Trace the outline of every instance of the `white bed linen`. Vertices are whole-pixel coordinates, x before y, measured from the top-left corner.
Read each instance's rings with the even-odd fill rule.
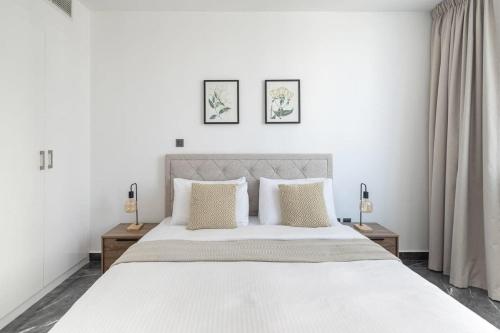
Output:
[[[493,326],[397,261],[391,260],[311,263],[227,262],[201,262],[181,263],[159,262],[129,263],[113,266],[84,294],[53,328],[52,333],[69,333],[192,332],[275,332],[406,333],[449,332],[458,333],[499,332]],[[176,239],[186,237],[178,227],[164,223],[153,230],[142,241],[157,239]],[[293,228],[306,237],[330,237],[328,233],[338,233],[338,237],[347,237],[348,228],[338,225],[312,236],[300,228]],[[200,233],[199,239],[233,239],[246,236],[219,230],[219,233]],[[257,235],[261,233],[250,226],[244,228]],[[288,231],[276,232],[273,237],[282,237]],[[288,228],[283,226],[253,226],[260,227]],[[195,239],[194,233],[190,231],[189,239]],[[289,237],[297,237],[290,231]]]
[[[253,239],[271,239],[275,240],[306,239],[343,239],[366,238],[348,226],[344,226],[337,222],[332,222],[332,227],[314,228],[304,228],[279,225],[261,225],[256,216],[250,216],[248,225],[239,227],[232,229],[209,229],[189,230],[183,225],[170,225],[171,217],[164,219],[161,223],[142,238],[141,241],[164,240],[219,241],[230,240]]]

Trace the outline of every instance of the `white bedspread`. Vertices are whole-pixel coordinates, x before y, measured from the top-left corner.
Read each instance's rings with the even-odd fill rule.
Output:
[[[178,263],[154,262],[121,264],[113,267],[97,281],[53,328],[52,333],[70,333],[187,332],[285,332],[406,333],[446,332],[461,333],[499,332],[493,326],[397,261],[396,260],[319,263],[211,262]],[[338,225],[324,230],[295,228],[289,231],[284,226],[247,226],[249,231],[231,230],[183,231],[181,226],[170,226],[165,223],[155,229],[142,240],[167,239],[213,240],[261,237],[261,232],[274,239],[336,237],[360,237],[352,229]],[[261,227],[278,227],[264,231]]]

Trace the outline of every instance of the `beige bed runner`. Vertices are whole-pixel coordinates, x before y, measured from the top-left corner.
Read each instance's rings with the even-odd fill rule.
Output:
[[[307,263],[330,262],[340,262],[366,260],[400,260],[377,244],[367,239],[342,239],[340,240],[248,240],[214,241],[161,240],[140,242],[130,247],[114,264],[133,262],[188,262],[211,261],[249,261],[272,262],[300,262]]]

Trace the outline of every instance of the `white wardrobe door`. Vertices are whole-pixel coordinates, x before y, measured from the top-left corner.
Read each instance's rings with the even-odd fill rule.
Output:
[[[68,20],[59,12],[55,11],[50,13],[53,17],[46,33],[46,118],[45,139],[46,149],[53,151],[53,167],[45,172],[45,260],[44,271],[45,283],[49,283],[88,256],[89,226],[88,222],[89,206],[89,83],[89,64],[88,47],[84,31],[79,30],[78,17]]]
[[[43,236],[42,197],[43,182],[42,173],[39,169],[39,150],[43,149],[42,143],[43,87],[44,66],[43,53],[44,36],[36,22],[28,1],[1,1],[0,2],[0,183],[0,228],[1,232],[0,253],[0,319],[27,300],[43,287]]]

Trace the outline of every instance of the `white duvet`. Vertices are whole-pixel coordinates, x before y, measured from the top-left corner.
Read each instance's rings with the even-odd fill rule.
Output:
[[[391,260],[320,263],[217,262],[200,262],[184,263],[154,262],[120,264],[111,268],[83,295],[54,327],[52,333],[84,332],[88,333],[171,332],[342,332],[350,333],[427,332],[479,333],[498,332],[493,326],[397,261]],[[210,230],[188,231],[182,226],[170,226],[166,220],[140,241],[164,239],[213,240],[247,239],[252,238],[291,239],[317,238],[324,239],[363,237],[350,228],[337,224],[333,227],[313,229],[255,225],[229,230]]]

